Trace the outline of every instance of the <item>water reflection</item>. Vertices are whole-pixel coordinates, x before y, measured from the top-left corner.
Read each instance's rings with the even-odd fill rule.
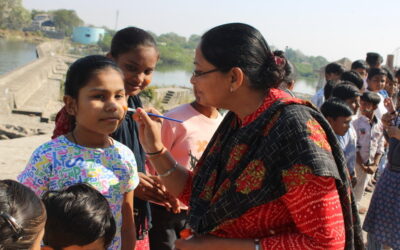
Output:
[[[11,71],[36,59],[36,44],[19,41],[9,41],[0,39],[0,75]]]

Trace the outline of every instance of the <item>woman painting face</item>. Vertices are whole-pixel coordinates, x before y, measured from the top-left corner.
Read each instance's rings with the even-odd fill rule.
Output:
[[[193,85],[194,93],[197,102],[205,106],[211,106],[219,108],[223,108],[229,93],[229,89],[228,78],[227,74],[220,71],[213,65],[206,60],[203,55],[199,47],[196,49],[194,62],[195,68],[193,74],[191,78],[191,82]]]

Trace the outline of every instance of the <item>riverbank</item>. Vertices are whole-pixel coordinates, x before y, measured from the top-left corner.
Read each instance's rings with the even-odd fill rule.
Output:
[[[13,41],[23,41],[27,42],[38,43],[38,44],[43,42],[53,40],[40,34],[40,32],[26,32],[18,30],[8,30],[0,29],[0,39],[5,39]]]

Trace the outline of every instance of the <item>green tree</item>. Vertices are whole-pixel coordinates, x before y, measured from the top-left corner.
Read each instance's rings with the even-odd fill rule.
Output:
[[[66,36],[70,36],[72,34],[73,28],[84,24],[83,20],[79,18],[79,17],[74,10],[59,9],[59,10],[52,11],[51,13],[53,16],[53,20],[57,29],[64,32]]]
[[[30,12],[22,6],[22,0],[0,0],[0,28],[5,29],[11,29],[18,30],[23,28],[29,25],[31,21],[30,14]]]

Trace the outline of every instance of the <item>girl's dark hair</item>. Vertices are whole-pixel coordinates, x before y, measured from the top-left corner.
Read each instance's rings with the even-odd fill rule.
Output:
[[[378,105],[379,104],[381,100],[379,95],[377,93],[371,92],[364,92],[360,99],[365,102],[366,102],[370,103],[374,105]]]
[[[30,249],[41,231],[43,229],[46,218],[46,212],[40,198],[37,197],[33,191],[21,184],[13,180],[0,180],[0,249]]]
[[[202,37],[199,47],[205,59],[212,64],[222,72],[227,72],[234,67],[239,67],[245,74],[249,81],[250,87],[259,90],[265,91],[272,87],[278,87],[284,76],[283,62],[281,66],[276,65],[274,56],[267,43],[259,31],[253,27],[249,25],[241,23],[230,23],[215,27],[205,33]]]
[[[156,42],[152,35],[145,31],[139,28],[135,27],[129,27],[122,29],[117,32],[112,39],[110,53],[113,58],[118,58],[119,55],[126,53],[140,46],[146,46],[153,47],[157,50]]]
[[[360,90],[363,88],[364,82],[360,75],[355,71],[345,71],[341,76],[341,80],[346,81],[348,81],[352,83]]]
[[[342,100],[338,98],[333,97],[322,104],[320,108],[321,113],[327,118],[328,117],[335,119],[339,117],[348,117],[353,115],[353,112],[349,106]]]
[[[98,55],[91,55],[79,59],[74,62],[69,68],[66,76],[65,85],[65,90],[64,94],[72,97],[76,99],[78,96],[79,90],[85,86],[90,80],[92,76],[99,72],[101,70],[109,67],[121,73],[122,77],[122,73],[114,61],[104,56]]]
[[[42,198],[46,208],[48,215],[45,228],[44,243],[49,246],[57,250],[68,246],[75,245],[83,246],[91,243],[101,238],[104,238],[104,247],[106,248],[111,244],[116,232],[116,225],[108,203],[105,197],[95,189],[88,185],[83,183],[79,183],[71,186],[63,190],[46,192]]]

